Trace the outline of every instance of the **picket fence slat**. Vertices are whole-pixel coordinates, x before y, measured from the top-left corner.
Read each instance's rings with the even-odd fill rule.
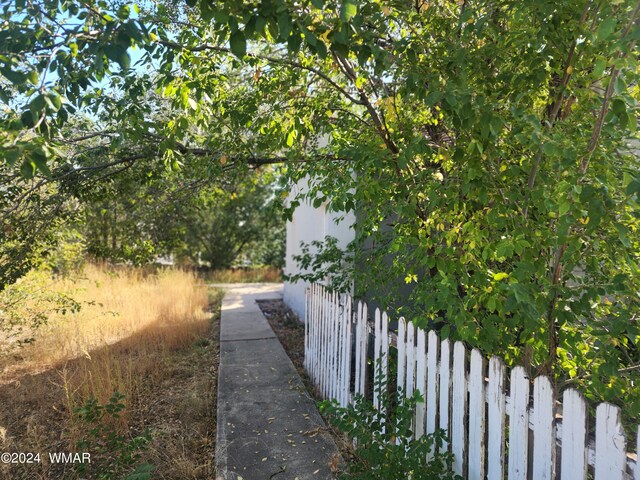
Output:
[[[491,357],[489,364],[489,380],[487,388],[488,416],[488,426],[487,476],[488,480],[502,480],[504,475],[505,400],[504,390],[505,372],[505,367],[503,361],[497,357]]]
[[[310,364],[311,359],[312,359],[310,346],[309,343],[313,337],[310,330],[311,325],[312,309],[310,308],[305,310],[305,320],[304,324],[305,328],[305,341],[304,368],[309,374],[312,379]],[[313,284],[307,288],[306,295],[307,295],[306,300],[307,305],[312,305],[315,297],[312,295],[313,289]]]
[[[310,334],[309,343],[310,347],[309,370],[310,375],[314,382],[318,381],[315,374],[316,370],[316,364],[317,352],[316,343],[318,335],[316,330],[317,324],[317,315],[318,307],[317,305],[318,301],[317,292],[318,286],[314,284],[312,287],[312,296],[311,303],[312,307],[311,312],[311,318],[309,322],[309,336]]]
[[[327,315],[327,327],[325,331],[325,339],[324,337],[325,344],[324,355],[326,372],[324,381],[325,389],[324,397],[331,398],[331,380],[333,375],[331,349],[332,351],[332,344],[331,344],[333,328],[333,312],[334,308],[333,301],[333,294],[327,291],[326,298],[327,306],[328,310]]]
[[[435,332],[416,327],[413,322],[400,317],[397,334],[389,331],[389,318],[385,311],[376,308],[373,324],[369,324],[367,304],[313,283],[306,290],[304,336],[304,365],[313,383],[325,398],[333,398],[342,406],[348,405],[358,393],[365,396],[372,393],[369,382],[370,340],[372,334],[374,375],[384,382],[373,392],[374,404],[381,414],[385,414],[382,400],[389,386],[390,345],[392,337],[397,349],[397,386],[409,398],[417,389],[426,400],[415,406],[413,431],[416,438],[442,427],[449,439],[441,448],[454,454],[454,472],[469,480],[587,480],[640,480],[640,425],[629,454],[621,420],[621,410],[604,402],[595,409],[595,431],[589,432],[590,419],[585,398],[572,388],[563,392],[562,403],[556,403],[554,387],[548,377],[540,376],[530,381],[523,366],[510,367],[509,378],[503,360],[496,356],[487,361],[476,348],[468,353],[463,343],[439,338]]]
[[[361,367],[362,345],[361,339],[363,338],[362,331],[361,323],[362,311],[362,302],[358,301],[356,308],[355,319],[355,324],[354,328],[355,332],[355,347],[354,370],[354,395],[361,393],[360,388],[361,374],[362,376]]]
[[[334,337],[332,338],[333,370],[334,377],[333,381],[331,398],[334,398],[340,401],[340,386],[342,382],[342,359],[340,353],[339,341],[342,334],[342,324],[341,322],[342,308],[339,294],[334,294]]]
[[[381,338],[381,346],[382,378],[382,382],[383,386],[382,393],[383,398],[386,397],[387,391],[386,386],[388,382],[389,352],[389,320],[386,312],[382,312],[382,321],[380,334]],[[380,409],[382,413],[386,410]]]
[[[533,441],[533,465],[532,472],[533,478],[541,480],[551,480],[555,475],[555,441],[556,435],[554,427],[554,394],[552,385],[548,378],[540,376],[534,380],[533,395],[533,411],[532,415],[534,436]]]
[[[465,424],[467,392],[466,367],[466,350],[462,342],[456,342],[454,345],[453,376],[452,380],[453,384],[452,392],[453,391],[451,419],[451,431],[452,453],[455,455],[454,460],[454,473],[460,475],[464,474],[465,457],[467,440],[466,437]]]
[[[344,381],[344,367],[345,359],[342,353],[342,345],[345,334],[346,320],[345,322],[346,304],[346,299],[344,303],[340,302],[340,298],[338,295],[337,307],[338,305],[338,315],[336,315],[337,326],[336,345],[336,361],[337,365],[336,367],[337,377],[335,397],[341,405],[343,404],[342,399],[343,395],[342,388]]]
[[[331,372],[330,365],[330,340],[331,336],[333,307],[331,300],[331,295],[327,292],[325,295],[325,303],[327,307],[326,320],[326,326],[323,340],[324,344],[323,353],[323,369],[325,370],[324,379],[324,396],[329,398],[330,394],[329,389]]]
[[[312,316],[312,308],[305,308],[305,320],[304,325],[305,329],[304,346],[305,350],[304,361],[304,366],[305,370],[309,373],[310,377],[313,379],[311,372],[310,363],[312,357],[309,343],[313,337],[312,336],[310,329],[312,323],[310,320]],[[306,306],[312,305],[315,297],[312,293],[313,291],[313,285],[310,285],[306,291]]]
[[[309,294],[309,287],[305,291],[304,315],[305,319],[309,317],[309,303],[312,297]],[[308,322],[304,322],[304,351],[307,352],[308,350],[308,341],[309,337],[308,332]],[[305,355],[303,364],[304,368],[308,370],[308,359],[306,355]]]
[[[468,480],[483,480],[485,477],[485,410],[485,360],[477,349],[473,349],[471,353],[471,358],[469,378],[469,439]]]
[[[586,475],[587,468],[586,445],[587,427],[586,404],[581,394],[573,389],[568,389],[563,395],[562,451],[561,460],[561,480],[584,480]]]
[[[436,430],[436,425],[438,402],[437,403],[438,393],[437,386],[438,372],[438,360],[439,340],[437,334],[431,330],[428,335],[427,370],[427,394],[426,392],[427,415],[426,430],[427,434],[433,434]]]
[[[314,352],[313,366],[314,370],[313,375],[314,381],[320,391],[320,364],[321,350],[320,348],[322,332],[321,330],[322,326],[322,320],[320,317],[322,314],[322,299],[320,286],[318,286],[316,294],[317,296],[316,300],[314,330],[316,337],[314,343]]]
[[[410,398],[413,394],[415,389],[415,329],[413,322],[409,322],[407,326],[407,334],[405,351],[406,353],[406,380],[405,382],[406,396]]]
[[[312,362],[312,377],[315,384],[319,387],[319,374],[318,376],[319,367],[320,349],[319,347],[321,335],[320,326],[321,328],[321,321],[320,317],[321,313],[321,304],[320,287],[316,285],[314,315],[312,326],[312,334],[316,337],[311,341],[312,347],[312,355],[313,353]]]
[[[376,385],[379,377],[382,373],[381,366],[381,347],[382,343],[381,330],[381,313],[378,307],[375,311],[374,338],[374,385]],[[379,395],[378,388],[373,388],[373,403],[376,409],[380,410]]]
[[[320,354],[319,365],[319,382],[322,395],[326,397],[326,383],[325,378],[328,374],[327,370],[328,370],[327,366],[325,362],[326,358],[326,351],[325,353],[327,332],[330,326],[329,319],[329,305],[327,297],[327,292],[323,290],[321,300],[322,305],[321,316]]]
[[[324,329],[327,323],[323,320],[326,313],[326,307],[324,303],[324,291],[320,288],[318,293],[317,306],[317,319],[316,330],[318,333],[316,359],[316,378],[319,385],[321,383],[323,350],[323,345]]]
[[[613,405],[608,403],[602,403],[597,407],[596,412],[595,480],[621,480],[625,477],[626,465],[626,444],[621,424],[621,416],[619,407]]]
[[[451,344],[449,339],[441,340],[440,353],[440,358],[439,375],[440,379],[439,386],[439,393],[440,395],[438,408],[439,420],[439,428],[445,431],[448,438],[450,438],[450,416],[449,412],[450,402],[450,386],[451,370],[450,366],[451,350]],[[446,452],[449,448],[448,441],[443,442],[442,450]]]
[[[340,369],[339,366],[339,360],[337,340],[339,337],[339,301],[337,298],[337,293],[332,293],[332,303],[333,311],[332,320],[333,322],[330,340],[331,345],[330,358],[332,374],[330,381],[330,398],[337,398],[337,387],[340,381],[339,376]]]
[[[368,331],[367,317],[368,313],[367,305],[359,301],[358,316],[358,332],[359,336],[356,340],[357,349],[356,360],[357,358],[356,383],[357,393],[364,395],[366,386],[367,370]]]
[[[421,394],[424,400],[416,406],[416,420],[415,433],[417,439],[424,435],[425,430],[426,412],[426,396],[427,374],[426,341],[426,332],[422,329],[418,329],[417,334],[416,367],[416,388]]]
[[[311,317],[309,323],[309,333],[310,337],[309,342],[310,347],[309,364],[309,373],[314,382],[318,381],[315,374],[316,371],[315,364],[317,356],[316,342],[318,336],[316,331],[317,321],[317,305],[318,301],[317,292],[318,287],[314,284],[312,287],[312,298],[311,302],[312,306],[311,313]]]
[[[326,354],[326,360],[328,371],[326,381],[326,397],[330,398],[334,398],[333,391],[334,379],[335,375],[334,362],[335,358],[333,350],[334,350],[334,345],[333,341],[335,337],[335,303],[334,299],[335,293],[331,291],[328,296],[329,308],[330,308],[329,321],[329,326],[326,338],[327,345]]]
[[[398,321],[397,344],[397,385],[398,391],[404,391],[405,387],[405,378],[406,356],[406,324],[405,320],[402,316]]]
[[[332,310],[332,325],[329,339],[330,343],[329,359],[331,372],[329,383],[329,398],[337,398],[337,387],[339,383],[339,361],[337,345],[337,341],[339,334],[339,320],[338,322],[339,310],[338,303],[336,300],[336,294],[334,291],[331,296]]]
[[[318,284],[316,294],[315,319],[315,323],[313,327],[313,331],[316,338],[314,339],[313,354],[314,355],[313,362],[313,378],[315,378],[316,383],[319,383],[320,377],[319,373],[320,371],[320,345],[321,333],[320,329],[322,325],[322,321],[320,317],[322,310],[322,300],[320,287]]]
[[[528,415],[529,389],[529,380],[523,367],[517,366],[512,369],[510,383],[509,439],[508,466],[508,480],[526,480],[527,472],[528,438],[529,424]]]
[[[342,338],[343,378],[342,393],[343,397],[342,406],[347,406],[350,401],[351,369],[351,356],[352,334],[352,298],[347,296],[346,301],[344,324],[344,334]]]
[[[322,347],[322,361],[323,393],[325,397],[328,397],[328,388],[330,371],[329,373],[329,341],[332,324],[331,320],[332,318],[332,304],[331,304],[329,292],[325,290],[323,303],[326,307],[326,311],[323,320],[325,323],[323,330]]]
[[[338,341],[340,337],[340,301],[338,293],[334,292],[332,300],[333,300],[334,311],[333,316],[333,337],[331,338],[332,350],[332,359],[331,357],[333,374],[330,398],[339,398],[339,390],[338,388],[341,382],[340,374],[341,370],[341,359],[339,354]]]
[[[325,340],[325,331],[328,327],[328,305],[326,301],[326,292],[321,290],[319,299],[320,305],[319,319],[320,325],[319,323],[318,356],[318,374],[317,374],[320,391],[323,395],[325,394],[324,390],[325,384],[324,380],[325,370],[324,360],[325,356],[324,354]]]
[[[331,398],[335,398],[339,400],[340,396],[340,391],[339,387],[342,381],[341,373],[342,371],[342,359],[340,355],[339,341],[342,333],[341,323],[342,309],[340,301],[340,297],[338,293],[334,293],[334,336],[332,339],[333,359],[333,369],[334,375]]]

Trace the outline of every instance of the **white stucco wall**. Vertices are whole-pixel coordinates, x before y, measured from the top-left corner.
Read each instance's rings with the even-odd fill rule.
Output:
[[[353,227],[356,217],[352,214],[339,214],[327,211],[324,205],[314,209],[310,202],[301,202],[294,212],[291,222],[287,222],[286,238],[285,274],[291,274],[302,273],[292,258],[301,253],[300,242],[309,243],[315,240],[323,241],[326,236],[334,236],[338,241],[338,246],[344,248],[356,237]],[[285,282],[284,287],[284,300],[300,319],[304,320],[305,300],[305,291],[309,283],[300,281],[295,283]],[[308,190],[308,182],[304,179],[294,186],[289,198],[294,198],[297,194]],[[345,217],[340,222],[335,221],[343,216]]]

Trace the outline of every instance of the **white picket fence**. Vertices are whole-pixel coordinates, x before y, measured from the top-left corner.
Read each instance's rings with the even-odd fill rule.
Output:
[[[315,385],[324,397],[336,399],[343,407],[353,400],[354,394],[368,394],[368,354],[373,336],[373,365],[381,365],[382,375],[387,379],[390,344],[396,344],[398,357],[397,384],[409,397],[416,389],[422,393],[426,403],[417,405],[415,434],[420,435],[442,429],[446,431],[449,442],[445,447],[455,455],[454,471],[469,480],[555,480],[640,480],[640,425],[635,446],[628,445],[620,421],[620,408],[604,402],[596,407],[595,430],[591,429],[586,401],[580,393],[570,388],[563,392],[561,405],[554,397],[554,390],[548,378],[540,375],[531,382],[522,366],[512,368],[509,377],[502,359],[493,356],[488,362],[478,350],[467,351],[463,343],[440,340],[435,332],[413,327],[412,323],[399,318],[397,334],[390,333],[387,314],[376,309],[373,324],[369,324],[367,304],[358,302],[353,312],[353,300],[348,296],[332,293],[320,285],[312,285],[307,292],[305,327],[305,367]],[[373,392],[374,405],[381,408],[377,393]],[[634,448],[637,453],[626,453]]]

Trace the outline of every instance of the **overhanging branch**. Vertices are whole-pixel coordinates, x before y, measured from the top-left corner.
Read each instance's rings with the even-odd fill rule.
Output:
[[[246,53],[247,57],[263,60],[272,63],[284,65],[308,71],[317,75],[329,84],[351,102],[357,105],[366,105],[362,101],[356,98],[321,70],[311,66],[305,65],[294,60],[252,53]],[[204,44],[196,46],[188,46],[165,40],[158,40],[157,43],[170,48],[187,50],[192,52],[213,51],[232,55],[233,54],[229,48],[208,44]]]

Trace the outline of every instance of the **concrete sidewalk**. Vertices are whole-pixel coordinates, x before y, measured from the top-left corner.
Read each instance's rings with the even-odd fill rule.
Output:
[[[220,285],[227,290],[222,305],[220,342],[220,366],[218,376],[218,398],[216,464],[218,479],[271,480],[333,479],[329,466],[337,451],[336,445],[324,429],[325,425],[315,406],[315,402],[308,395],[294,367],[256,303],[256,299],[282,298],[282,285],[277,284]]]

